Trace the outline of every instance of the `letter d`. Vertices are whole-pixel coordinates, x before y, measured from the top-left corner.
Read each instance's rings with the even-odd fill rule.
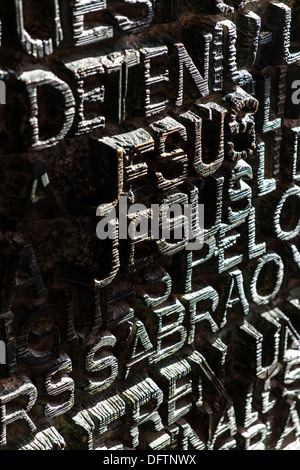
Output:
[[[41,69],[28,72],[24,72],[20,77],[20,80],[24,82],[27,90],[30,104],[30,113],[29,123],[31,127],[31,141],[32,149],[36,149],[38,150],[56,145],[58,142],[64,138],[71,128],[74,120],[75,112],[75,100],[72,92],[68,85],[49,71]],[[51,87],[61,94],[64,100],[64,120],[58,133],[42,141],[40,137],[39,112],[39,107],[38,88],[43,86]]]

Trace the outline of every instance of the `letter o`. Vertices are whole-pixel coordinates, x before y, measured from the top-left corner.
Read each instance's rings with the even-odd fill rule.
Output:
[[[298,203],[300,208],[300,189],[297,185],[288,189],[282,196],[275,210],[274,217],[274,226],[276,235],[278,239],[286,241],[286,240],[290,240],[294,238],[299,234],[300,230],[300,218],[299,218],[295,227],[288,231],[282,228],[281,215],[282,217],[283,207],[289,198],[298,198]],[[288,212],[297,215],[298,210],[294,211],[290,211]]]
[[[256,304],[260,305],[264,305],[268,303],[278,292],[282,284],[284,275],[284,265],[282,260],[280,256],[274,253],[264,255],[258,259],[258,262],[251,279],[249,288],[252,299]],[[276,272],[276,277],[275,284],[271,292],[265,295],[261,295],[258,291],[257,284],[260,273],[261,274],[263,267],[268,263],[275,263],[277,269]]]

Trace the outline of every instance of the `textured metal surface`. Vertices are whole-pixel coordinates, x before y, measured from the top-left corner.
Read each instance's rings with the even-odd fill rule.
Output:
[[[299,0],[184,0],[48,0],[1,0],[0,104],[0,449],[32,450],[283,450],[299,450],[300,346],[300,291],[299,266],[300,190],[299,185],[300,85]],[[184,212],[167,216],[155,208],[175,204]],[[193,237],[185,231],[179,239],[174,234],[191,222]],[[197,213],[198,203],[204,206],[204,233]],[[185,207],[191,207],[190,220],[184,215]],[[164,231],[167,225],[172,228],[169,238]],[[105,228],[109,238],[99,239]],[[202,237],[203,245],[194,245]]]

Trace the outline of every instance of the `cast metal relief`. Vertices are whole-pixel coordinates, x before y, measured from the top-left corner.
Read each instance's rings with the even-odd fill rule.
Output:
[[[1,0],[0,109],[0,450],[32,450],[280,450],[297,441],[300,434],[300,242],[300,169],[299,165],[300,111],[300,65],[299,0],[48,0]],[[175,204],[183,213],[166,213]],[[203,225],[197,207],[203,207]]]

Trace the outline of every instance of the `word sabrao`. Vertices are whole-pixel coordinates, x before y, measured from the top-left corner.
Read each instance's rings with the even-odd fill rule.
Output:
[[[109,239],[114,240],[117,236],[119,240],[131,240],[134,244],[148,239],[159,242],[165,241],[175,246],[184,245],[187,250],[198,250],[202,248],[204,243],[204,204],[174,203],[151,204],[150,208],[142,204],[135,204],[129,205],[127,196],[120,196],[118,207],[112,207],[104,215],[102,206],[99,206],[96,212],[96,216],[103,216],[97,225],[96,230],[97,237],[101,240]]]
[[[292,84],[292,89],[295,90],[292,94],[291,99],[293,104],[295,105],[299,105],[300,103],[300,80],[295,80]]]

